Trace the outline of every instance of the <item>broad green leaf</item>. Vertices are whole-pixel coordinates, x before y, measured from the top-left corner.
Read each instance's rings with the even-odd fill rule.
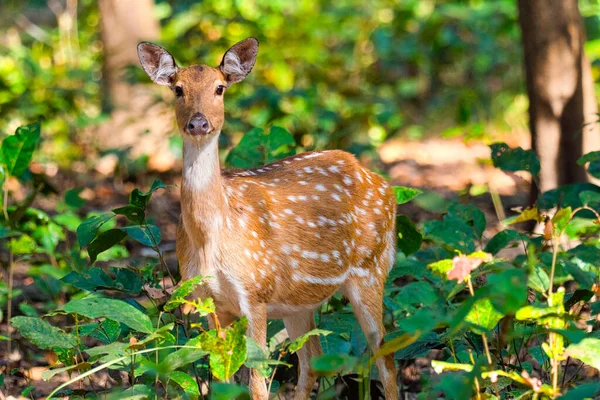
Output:
[[[99,254],[109,249],[123,240],[128,234],[119,229],[111,229],[102,233],[91,242],[88,246],[87,250],[90,257],[90,262],[93,264],[96,260]]]
[[[62,330],[49,324],[48,322],[36,317],[17,316],[12,318],[10,322],[13,327],[18,330],[21,334],[35,345],[41,349],[51,349],[55,347],[64,348],[69,348],[77,346],[77,342],[74,336],[66,333]]]
[[[488,287],[491,289],[490,298],[494,307],[503,314],[507,314],[514,313],[526,303],[527,299],[527,278],[526,271],[521,269],[510,269],[497,274],[492,274],[488,276]]]
[[[142,244],[151,247],[157,246],[161,240],[161,234],[159,229],[157,226],[150,224],[144,226],[140,225],[136,225],[124,227],[119,229],[124,232],[130,237]]]
[[[537,207],[531,207],[533,208],[528,208],[521,212],[518,216],[507,218],[504,222],[505,224],[510,225],[527,221],[534,220],[540,222],[544,219],[539,215],[539,211]]]
[[[463,253],[470,253],[475,250],[475,243],[478,239],[472,227],[465,221],[454,216],[446,216],[443,221],[434,220],[425,222],[423,226],[425,239],[430,240],[450,250],[457,250]]]
[[[577,258],[585,263],[590,264],[596,266],[600,265],[600,248],[592,245],[581,244],[570,250],[569,249],[568,254]]]
[[[207,355],[209,350],[202,348],[202,341],[204,340],[201,336],[197,336],[187,341],[185,345],[186,347],[177,350],[167,355],[164,361],[161,362],[159,369],[167,371],[172,371],[192,363]]]
[[[14,135],[6,137],[3,142],[0,150],[2,154],[3,162],[9,175],[15,177],[20,177],[26,170],[32,158],[34,150],[40,139],[41,124],[38,122],[32,124],[18,127]]]
[[[110,319],[104,319],[103,321],[95,322],[79,326],[79,335],[83,337],[84,336],[89,336],[99,340],[105,343],[111,343],[117,340],[121,332],[121,327],[119,323]]]
[[[540,168],[540,163],[537,156],[533,150],[525,150],[520,147],[515,148],[511,148],[504,143],[495,143],[490,145],[492,161],[495,167],[507,172],[526,171],[535,176],[539,174]]]
[[[330,376],[352,370],[359,360],[355,357],[342,354],[327,354],[324,355],[311,358],[311,367],[318,375],[325,376]]]
[[[138,224],[142,224],[145,219],[145,213],[143,209],[135,205],[129,204],[125,206],[113,209],[112,208],[112,212],[118,215],[122,215],[126,216],[130,220]]]
[[[80,194],[83,190],[83,188],[73,188],[75,189],[70,189],[65,192],[65,203],[70,207],[75,210],[81,208],[88,201],[80,197]]]
[[[520,233],[516,231],[511,229],[507,229],[497,233],[487,244],[485,248],[485,251],[494,255],[507,246],[510,242],[523,240],[528,242],[528,238],[524,235],[518,234]]]
[[[453,268],[453,264],[451,259],[445,259],[433,263],[428,265],[427,268],[431,270],[435,274],[441,277],[446,278],[447,276],[448,271],[449,271]]]
[[[331,331],[320,329],[314,329],[305,333],[294,340],[289,344],[288,349],[291,353],[295,353],[301,349],[310,338],[311,336],[315,336],[319,335],[326,336],[332,333]]]
[[[11,252],[16,255],[22,255],[31,254],[35,252],[37,248],[37,245],[34,239],[27,235],[24,234],[15,239],[11,239],[8,244],[8,247]]]
[[[96,236],[99,228],[113,217],[113,215],[107,214],[102,214],[93,216],[85,220],[81,223],[77,229],[77,236],[80,247],[83,248],[89,244]]]
[[[422,241],[422,235],[417,230],[415,226],[407,216],[398,216],[396,219],[396,228],[398,237],[397,244],[398,248],[407,256],[416,252],[420,249]]]
[[[494,308],[491,302],[487,297],[483,299],[479,300],[474,304],[466,318],[466,321],[476,326],[470,326],[470,329],[477,334],[484,334],[493,329],[503,316],[503,315]]]
[[[596,208],[600,205],[600,193],[593,191],[586,190],[579,193],[579,197],[583,205],[586,205],[591,207]]]
[[[78,364],[57,368],[50,369],[42,372],[41,376],[44,381],[48,381],[54,376],[59,373],[71,371],[86,371],[91,368],[91,364],[87,362],[83,362]]]
[[[576,358],[598,370],[600,370],[600,339],[594,338],[585,338],[580,342],[576,344],[572,344],[567,347],[565,354],[574,358]]]
[[[293,136],[283,128],[272,126],[269,133],[260,128],[254,128],[247,132],[237,146],[230,151],[226,159],[227,164],[234,167],[248,169],[255,168],[295,154],[295,141]]]
[[[575,387],[568,389],[566,393],[559,397],[558,396],[558,400],[580,400],[597,399],[600,394],[600,382],[592,382],[588,383],[581,384]]]
[[[164,309],[166,311],[171,311],[180,305],[186,297],[193,293],[193,292],[197,286],[203,284],[204,277],[200,276],[196,276],[180,284],[177,288],[172,294],[168,302],[165,304]]]
[[[561,312],[559,308],[555,307],[545,307],[533,306],[529,305],[521,308],[517,311],[515,315],[518,320],[536,320],[545,317],[549,315],[558,314]]]
[[[200,394],[197,382],[191,376],[184,372],[180,371],[174,371],[169,374],[169,379],[177,383],[184,391],[189,398],[189,399],[194,400],[198,399]]]
[[[391,354],[408,346],[413,343],[418,339],[420,335],[419,331],[412,334],[406,333],[400,336],[385,342],[381,346],[375,353],[371,358],[372,362],[381,357]]]
[[[540,293],[546,293],[548,290],[550,282],[549,276],[543,268],[544,264],[539,263],[534,266],[532,273],[529,276],[528,282],[528,286]]]
[[[247,387],[236,384],[225,383],[221,382],[213,382],[211,385],[211,400],[250,400],[250,395]]]
[[[396,203],[399,205],[404,204],[410,201],[419,195],[423,193],[422,191],[418,189],[400,186],[392,186],[393,191],[396,199]]]
[[[477,238],[481,238],[482,235],[486,227],[486,221],[484,213],[473,204],[468,204],[452,203],[449,208],[445,219],[459,219],[465,222],[469,226],[471,227]]]
[[[598,179],[600,179],[600,151],[593,151],[582,156],[577,162],[579,165],[583,166],[587,163],[589,163],[587,169],[589,174]]]
[[[145,192],[142,192],[137,188],[132,191],[130,195],[129,201],[130,205],[132,205],[144,210],[149,202],[153,193],[159,189],[165,189],[167,186],[160,179],[156,179],[153,183],[149,191]]]
[[[245,334],[247,326],[247,320],[244,318],[235,322],[226,329],[224,329],[220,332],[225,334],[225,338],[217,336],[216,330],[212,330],[201,335],[199,344],[202,349],[210,352],[210,364],[213,375],[221,380],[228,380],[243,364],[246,357],[246,338]]]
[[[552,219],[553,229],[553,235],[555,238],[560,236],[564,231],[570,221],[572,212],[570,206],[559,210]]]
[[[149,317],[131,305],[120,300],[96,297],[97,298],[86,298],[73,300],[63,306],[63,310],[69,313],[75,313],[92,319],[99,318],[109,318],[119,322],[135,330],[146,333],[151,333],[153,329],[152,324]]]

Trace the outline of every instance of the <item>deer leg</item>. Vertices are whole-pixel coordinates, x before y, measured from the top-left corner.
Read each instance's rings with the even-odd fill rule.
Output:
[[[266,349],[267,315],[266,304],[256,304],[250,307],[250,312],[246,316],[248,320],[248,328],[247,335],[251,338],[264,350]],[[259,373],[256,369],[250,369],[250,389],[252,400],[268,400],[268,395],[265,378],[261,377]]]
[[[315,356],[318,356],[323,354],[319,338],[318,336],[311,336],[301,349],[298,351],[299,365],[299,376],[294,398],[296,400],[304,400],[309,398],[317,378],[317,376],[310,366],[310,359]],[[315,329],[314,315],[312,310],[284,318],[284,324],[290,338],[290,340],[294,340],[305,333]]]
[[[343,289],[344,294],[350,301],[355,315],[360,325],[372,351],[376,352],[381,345],[385,331],[382,320],[383,308],[383,283],[375,282],[373,286],[365,286],[365,282],[359,279],[350,279],[345,285]],[[396,379],[396,371],[393,354],[389,354],[376,360],[376,365],[379,372],[380,379],[383,385],[386,399],[390,400],[398,398],[398,391]]]

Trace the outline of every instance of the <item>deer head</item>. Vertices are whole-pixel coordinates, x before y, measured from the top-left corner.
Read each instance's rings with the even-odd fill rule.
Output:
[[[178,67],[172,55],[162,47],[148,42],[139,43],[137,50],[141,65],[152,81],[158,84],[168,86],[176,96],[176,117],[179,129],[185,140],[190,140],[202,142],[220,133],[224,123],[224,93],[231,84],[242,81],[250,72],[254,66],[258,50],[258,40],[254,38],[248,38],[231,47],[223,56],[221,64],[217,68],[204,65],[195,65],[185,68]]]

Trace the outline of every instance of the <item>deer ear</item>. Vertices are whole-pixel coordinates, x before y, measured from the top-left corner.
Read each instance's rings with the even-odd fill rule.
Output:
[[[258,40],[252,37],[241,41],[231,47],[224,55],[220,65],[220,69],[227,79],[228,83],[236,83],[242,81],[251,71],[255,63],[258,51]]]
[[[178,68],[172,55],[162,47],[148,42],[142,42],[137,45],[137,50],[141,65],[153,82],[162,85],[170,85],[172,78],[176,73]]]

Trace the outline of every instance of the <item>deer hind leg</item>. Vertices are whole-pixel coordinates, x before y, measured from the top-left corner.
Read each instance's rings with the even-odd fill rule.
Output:
[[[310,360],[312,357],[319,356],[323,354],[320,342],[318,336],[311,336],[301,349],[298,351],[299,365],[299,377],[294,398],[296,400],[304,400],[309,398],[317,378],[317,376],[310,366]],[[311,330],[315,329],[314,315],[312,310],[307,311],[285,318],[284,319],[284,324],[288,333],[290,340],[294,340],[303,334]]]
[[[377,351],[381,345],[385,331],[382,320],[383,308],[383,282],[377,281],[372,285],[368,286],[366,280],[353,277],[348,280],[345,284],[343,290],[344,295],[350,300],[354,313],[366,337],[370,347],[373,352]],[[386,399],[390,400],[398,398],[398,391],[396,379],[396,371],[393,354],[389,354],[376,360],[376,365],[379,372],[380,379],[383,385]]]

